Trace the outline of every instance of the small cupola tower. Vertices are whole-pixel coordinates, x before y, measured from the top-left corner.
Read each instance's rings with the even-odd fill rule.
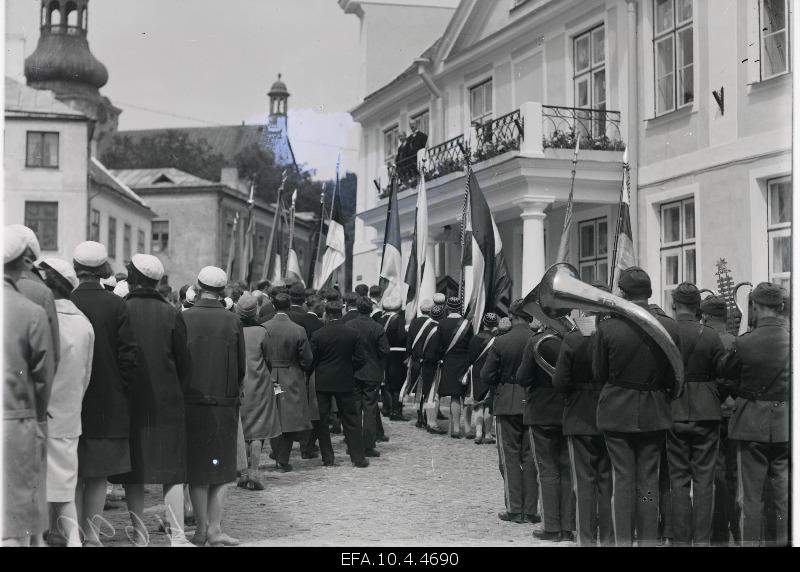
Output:
[[[277,81],[273,83],[268,94],[270,101],[270,117],[277,116],[287,117],[287,109],[288,99],[290,95],[285,84],[281,79],[281,75],[279,72]]]
[[[282,75],[278,73],[278,80],[273,83],[268,94],[270,102],[269,117],[262,136],[262,147],[268,149],[272,152],[276,164],[284,166],[292,165],[296,167],[294,155],[289,141],[287,120],[288,114],[288,99],[290,95],[286,85],[281,79]]]

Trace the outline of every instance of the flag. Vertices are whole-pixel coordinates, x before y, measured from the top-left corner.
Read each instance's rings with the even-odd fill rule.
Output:
[[[294,249],[292,248],[288,250],[286,265],[286,283],[294,283],[298,282],[305,286],[305,283],[303,279],[297,255]]]
[[[417,190],[417,199],[414,236],[412,243],[410,256],[405,277],[405,282],[408,288],[406,299],[406,321],[410,323],[413,318],[421,315],[420,307],[423,300],[431,300],[436,291],[435,269],[432,260],[427,259],[428,227],[428,217],[427,194],[424,176],[420,175]]]
[[[574,184],[579,150],[580,137],[576,135],[576,143],[574,153],[571,185],[565,215],[563,229],[556,260],[558,262],[567,262],[569,257],[569,250],[572,225]]]
[[[345,253],[345,235],[341,210],[336,200],[339,184],[339,162],[337,159],[336,180],[336,184],[332,198],[331,211],[326,239],[326,249],[324,254],[319,272],[315,272],[314,279],[314,288],[318,290],[323,287],[333,274],[346,260]]]
[[[612,292],[616,295],[620,295],[619,285],[618,287],[619,276],[622,270],[636,265],[636,260],[634,251],[630,218],[630,198],[629,179],[626,178],[626,184],[624,185],[620,204],[616,240],[614,248],[614,260],[612,270]],[[625,159],[627,178],[627,161]],[[627,149],[624,157],[627,159]]]
[[[396,296],[402,300],[402,263],[401,250],[400,227],[397,196],[398,190],[398,182],[396,176],[391,182],[389,200],[387,206],[387,217],[385,229],[382,260],[379,283],[382,293],[382,301]]]
[[[252,271],[254,259],[254,241],[255,227],[254,204],[254,181],[250,188],[250,194],[248,202],[248,220],[245,232],[242,261],[242,265],[240,271],[240,280],[243,280],[249,287],[252,276]]]
[[[274,245],[274,255],[273,259],[272,272],[270,276],[270,281],[274,283],[282,280],[283,274],[282,269],[283,235],[283,223],[285,215],[282,200],[277,201],[277,210],[275,222],[276,226],[275,230]]]
[[[239,217],[239,213],[237,212],[234,218],[230,236],[229,249],[226,264],[226,274],[230,280],[235,259],[237,229]]]
[[[468,168],[469,194],[465,233],[465,251],[469,250],[467,263],[470,262],[470,273],[465,272],[465,295],[464,299],[468,301],[466,317],[472,319],[474,331],[479,331],[484,312],[494,311],[499,300],[511,286],[511,281],[504,257],[502,242],[490,209],[473,172]]]

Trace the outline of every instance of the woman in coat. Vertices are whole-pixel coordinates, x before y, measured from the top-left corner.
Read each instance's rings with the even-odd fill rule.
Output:
[[[47,541],[52,545],[65,542],[68,547],[81,547],[75,496],[78,476],[78,444],[81,433],[81,404],[90,379],[95,337],[91,324],[84,314],[69,299],[71,293],[78,284],[78,278],[72,266],[64,260],[48,258],[40,262],[40,268],[44,271],[46,284],[53,292],[59,322],[61,359],[53,383],[48,409],[47,462],[47,500],[50,506],[50,534]]]
[[[186,482],[186,426],[184,406],[184,390],[188,384],[191,364],[188,352],[186,328],[181,314],[155,290],[164,272],[163,264],[154,256],[136,253],[128,266],[128,280],[130,291],[126,299],[131,326],[139,351],[135,381],[131,389],[131,472],[109,479],[125,484],[127,504],[134,527],[138,535],[136,544],[146,544],[148,536],[144,523],[144,484],[162,484],[168,522],[172,543],[186,543],[183,531],[184,502],[182,483]]]
[[[248,293],[244,293],[236,303],[235,310],[243,326],[246,351],[246,373],[243,384],[241,409],[240,411],[244,436],[248,451],[248,468],[239,479],[238,486],[250,490],[263,490],[263,485],[258,478],[258,465],[264,441],[281,436],[281,428],[276,407],[276,397],[270,377],[271,367],[267,342],[267,333],[264,327],[258,324],[258,304],[256,298]]]
[[[227,274],[221,268],[206,266],[198,274],[197,297],[195,305],[182,314],[186,324],[192,371],[185,397],[187,429],[187,478],[197,526],[192,542],[201,546],[207,543],[212,546],[237,545],[239,541],[222,532],[221,527],[225,485],[237,479],[237,431],[239,422],[239,397],[246,368],[246,355],[243,329],[237,316],[224,308],[220,303],[227,281]]]

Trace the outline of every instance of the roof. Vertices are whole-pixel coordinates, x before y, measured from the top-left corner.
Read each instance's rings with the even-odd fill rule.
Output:
[[[5,107],[6,115],[17,116],[45,117],[78,120],[91,120],[88,116],[59,101],[52,91],[35,89],[27,86],[9,77],[5,77]]]
[[[417,75],[417,63],[413,63],[394,79],[377,90],[367,95],[363,100],[366,101],[377,96],[383,92],[390,89],[396,85],[401,83],[410,77]],[[443,38],[441,37],[418,57],[420,58],[432,59]]]
[[[112,170],[113,175],[125,184],[132,188],[187,187],[217,186],[219,183],[209,181],[185,172],[175,168],[153,168],[149,169],[130,169]]]
[[[228,164],[233,164],[235,156],[242,150],[260,142],[265,128],[263,125],[232,125],[234,126],[168,128],[141,130],[119,131],[118,135],[130,137],[134,143],[146,137],[150,137],[167,132],[176,132],[185,133],[191,141],[198,142],[203,139],[210,145],[212,153],[222,155]]]
[[[135,203],[139,206],[146,209],[150,209],[149,205],[142,200],[129,186],[112,172],[107,169],[97,158],[92,157],[90,162],[89,173],[91,180],[112,190],[126,199]]]

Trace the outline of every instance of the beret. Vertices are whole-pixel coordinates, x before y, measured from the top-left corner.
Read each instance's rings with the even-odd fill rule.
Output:
[[[393,296],[383,301],[382,306],[384,310],[391,311],[396,311],[400,309],[402,304],[400,299]]]
[[[727,306],[725,301],[723,298],[716,296],[710,296],[701,302],[700,307],[701,312],[712,316],[723,317],[727,317]]]
[[[430,313],[431,317],[437,320],[443,318],[445,313],[444,307],[439,305],[437,305],[432,308]]]
[[[71,285],[73,289],[80,284],[73,266],[64,260],[56,258],[46,258],[40,262],[40,267],[52,269]]]
[[[202,285],[211,288],[217,289],[224,288],[227,283],[227,274],[220,268],[212,266],[206,266],[198,273],[198,282]]]
[[[359,313],[363,314],[367,314],[371,313],[373,306],[372,300],[368,297],[360,297],[357,302],[357,308]]]
[[[652,290],[650,278],[646,272],[642,268],[634,266],[626,269],[621,272],[619,280],[619,286],[621,290],[632,296],[641,296],[647,298],[652,297]]]
[[[258,309],[258,302],[256,297],[246,292],[239,297],[239,298],[235,305],[235,310],[238,315],[245,317],[253,318],[257,315]]]
[[[341,314],[343,309],[342,303],[338,301],[331,301],[326,303],[325,308],[325,312],[333,314]]]
[[[124,298],[129,294],[129,285],[127,281],[121,281],[114,287],[113,293],[118,296]]]
[[[775,284],[766,282],[759,283],[751,294],[753,302],[767,306],[778,307],[784,303],[784,298],[786,294],[785,290],[781,287]]]
[[[25,225],[19,224],[14,224],[9,227],[20,234],[24,240],[26,247],[30,249],[36,259],[41,258],[41,250],[38,239],[34,231]]]
[[[461,299],[458,297],[448,297],[446,304],[448,310],[456,312],[461,312]]]
[[[94,268],[102,266],[108,261],[108,255],[106,247],[102,244],[94,241],[86,241],[77,245],[73,253],[73,261],[83,266],[90,268]]]
[[[509,310],[509,315],[515,316],[531,321],[533,317],[525,308],[525,303],[524,299],[517,299],[510,305]]]
[[[157,257],[146,254],[135,254],[131,260],[132,265],[145,277],[153,280],[158,281],[163,277],[164,271],[163,265]]]
[[[6,227],[4,231],[4,264],[14,261],[24,253],[27,247],[25,240],[22,234],[10,227]]]
[[[512,326],[510,321],[508,317],[504,317],[499,320],[498,324],[498,328],[501,332],[505,332],[511,329]]]
[[[432,300],[427,299],[423,301],[422,302],[420,306],[420,311],[424,313],[429,313],[433,306]]]
[[[444,305],[446,301],[446,297],[444,294],[440,293],[436,293],[433,297],[433,301],[432,299],[434,305]]]
[[[683,304],[692,305],[699,304],[701,301],[701,295],[699,289],[693,284],[687,282],[683,282],[677,286],[675,290],[672,293],[672,298],[674,302]]]
[[[498,322],[498,315],[492,312],[484,314],[483,321],[483,325],[490,328],[497,326]]]

